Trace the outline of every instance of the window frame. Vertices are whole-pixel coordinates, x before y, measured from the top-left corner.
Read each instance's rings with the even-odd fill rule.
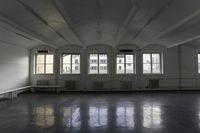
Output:
[[[116,69],[115,74],[118,75],[135,75],[137,73],[136,70],[136,63],[137,65],[136,58],[136,54],[134,53],[116,53],[115,58],[115,64],[116,68],[115,66]],[[133,73],[126,73],[126,63],[127,65],[126,60],[126,55],[133,55]],[[117,64],[120,64],[118,63],[117,62],[117,55],[124,55],[124,63],[120,63],[124,65],[124,73],[117,73]]]
[[[61,56],[60,69],[60,74],[63,75],[80,75],[81,73],[81,54],[79,53],[62,53]],[[63,56],[64,54],[69,55],[71,56],[70,61],[70,66],[71,68],[70,73],[64,73],[62,72],[63,64]],[[72,63],[73,65],[72,60],[72,55],[79,55],[80,57],[79,61],[80,59],[79,67],[80,65],[80,72],[78,73],[72,73]]]
[[[34,65],[34,70],[35,68],[34,73],[36,75],[53,75],[54,73],[54,69],[55,57],[54,53],[35,53],[34,58],[35,56]],[[37,73],[37,56],[40,55],[44,55],[44,73]],[[51,73],[46,73],[46,64],[47,66],[46,59],[47,54],[48,55],[53,55],[53,64],[52,62],[53,66],[53,72]]]
[[[143,75],[162,75],[163,73],[163,56],[162,52],[142,52],[142,71]],[[153,67],[152,58],[152,54],[159,54],[160,58],[160,73],[153,73],[153,69],[152,65]],[[151,72],[149,73],[144,73],[144,64],[143,55],[145,54],[150,54],[150,59],[151,61],[150,66]]]
[[[199,68],[200,62],[199,63],[200,52],[197,52],[197,73],[200,74]]]
[[[88,57],[87,55],[88,61],[88,62],[87,66],[88,64],[87,68],[88,66],[87,70],[88,70],[87,74],[90,75],[108,75],[109,73],[109,69],[108,65],[109,67],[108,53],[88,53]],[[99,64],[100,64],[99,61],[99,55],[107,55],[107,73],[99,73]],[[98,59],[97,64],[97,69],[98,67],[97,71],[98,73],[89,73],[90,71],[90,55],[93,54],[97,54]]]

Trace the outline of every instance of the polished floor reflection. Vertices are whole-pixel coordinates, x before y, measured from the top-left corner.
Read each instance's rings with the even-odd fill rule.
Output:
[[[170,133],[174,132],[181,133],[200,133],[200,92],[157,92],[142,92],[138,93],[134,92],[134,93],[81,93],[65,93],[57,95],[53,94],[26,94],[20,95],[17,99],[11,100],[0,101],[0,132],[3,133],[152,133]]]

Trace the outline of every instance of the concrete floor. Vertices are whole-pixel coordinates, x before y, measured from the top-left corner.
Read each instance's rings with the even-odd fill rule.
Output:
[[[0,103],[0,133],[71,133],[105,133],[159,133],[200,133],[200,92],[167,92],[169,93],[163,92],[141,92],[139,93],[99,93],[101,94],[93,93],[72,93],[55,95],[57,94],[26,94],[20,95],[17,99],[2,101]]]

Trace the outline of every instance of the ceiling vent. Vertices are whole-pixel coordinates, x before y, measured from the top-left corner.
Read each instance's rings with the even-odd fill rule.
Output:
[[[49,53],[49,51],[47,50],[38,50],[37,53]]]
[[[131,49],[120,49],[119,52],[124,53],[130,53],[134,51]]]

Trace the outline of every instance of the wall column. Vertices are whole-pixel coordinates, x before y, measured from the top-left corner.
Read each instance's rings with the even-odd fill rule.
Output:
[[[179,90],[183,89],[182,88],[182,55],[181,46],[178,46],[178,64],[179,76],[178,74],[179,82]]]

